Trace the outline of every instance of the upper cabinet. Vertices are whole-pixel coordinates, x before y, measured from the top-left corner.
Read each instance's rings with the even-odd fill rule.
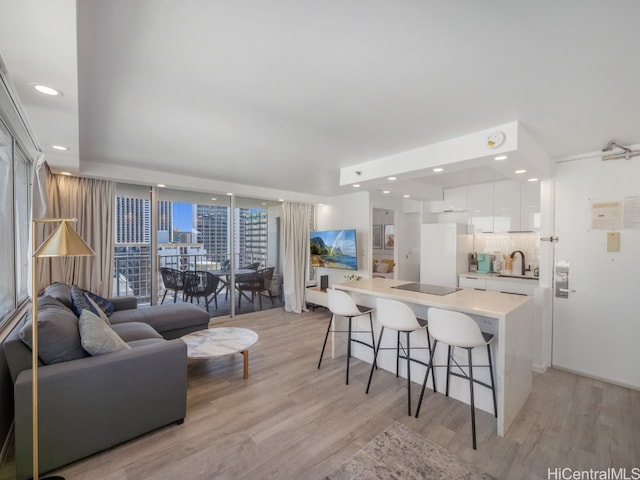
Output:
[[[494,233],[516,231],[520,231],[521,227],[521,212],[520,208],[521,200],[520,198],[521,194],[520,183],[512,180],[494,182]]]
[[[521,224],[520,229],[522,231],[527,231],[540,232],[540,186],[539,182],[528,182],[521,184],[520,197]]]
[[[468,186],[468,205],[469,223],[472,227],[469,233],[490,233],[494,231],[494,183],[486,183],[482,184],[472,185]]]
[[[468,203],[467,198],[467,186],[458,187],[445,188],[443,193],[444,200],[432,202],[430,208],[431,213],[458,212],[467,211],[467,207]]]

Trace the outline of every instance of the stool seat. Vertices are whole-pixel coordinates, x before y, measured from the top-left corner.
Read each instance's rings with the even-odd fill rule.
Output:
[[[333,289],[327,289],[328,310],[332,313],[327,329],[322,349],[317,368],[320,368],[329,334],[334,323],[336,315],[348,318],[348,327],[347,331],[335,330],[332,332],[341,332],[348,333],[347,350],[346,384],[349,385],[349,369],[351,353],[351,346],[352,342],[361,344],[370,348],[375,352],[375,336],[374,338],[372,315],[374,308],[357,305],[351,296],[346,292]],[[370,331],[352,330],[352,319],[360,316],[369,315]],[[354,333],[371,333],[371,344],[357,338],[353,338]],[[375,357],[373,363],[375,366]]]
[[[418,363],[428,367],[428,363],[415,358],[411,358],[410,334],[416,331],[426,329],[427,343],[426,347],[416,347],[419,348],[426,348],[431,353],[430,339],[428,322],[421,319],[417,319],[415,314],[411,308],[405,303],[395,300],[378,298],[376,302],[377,318],[381,328],[366,391],[368,395],[371,384],[378,354],[380,349],[391,349],[381,347],[383,336],[385,329],[395,330],[397,334],[395,349],[396,351],[396,377],[398,376],[399,364],[400,359],[406,359],[407,365],[407,399],[408,415],[411,415],[411,362]],[[403,347],[401,343],[401,333],[405,333],[405,337],[406,345]],[[434,376],[432,372],[433,389],[436,390]],[[400,349],[403,350],[404,356],[400,355]]]
[[[449,384],[451,375],[464,378],[469,380],[472,429],[472,441],[473,449],[476,449],[475,409],[474,384],[478,384],[491,389],[493,398],[494,414],[497,418],[497,406],[490,344],[494,340],[494,335],[482,332],[475,321],[470,316],[460,312],[449,311],[431,307],[428,311],[428,319],[434,341],[431,353],[431,360],[426,373],[421,392],[415,417],[418,417],[428,379],[429,371],[433,369],[433,358],[438,342],[448,344],[446,395],[449,395]],[[490,375],[490,385],[473,378],[472,348],[487,347],[488,365],[476,365],[476,367],[488,367]],[[467,349],[468,365],[460,365],[453,358],[453,350],[456,347]],[[451,372],[451,364],[452,359],[460,372]],[[467,367],[467,373],[461,367]]]

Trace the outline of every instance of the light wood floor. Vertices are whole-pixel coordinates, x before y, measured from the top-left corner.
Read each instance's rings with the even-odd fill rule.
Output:
[[[192,361],[189,366],[188,409],[184,424],[169,426],[67,467],[57,472],[69,479],[141,480],[146,479],[321,479],[394,421],[399,421],[462,458],[466,462],[499,479],[547,479],[547,468],[603,469],[609,467],[640,467],[640,393],[556,370],[534,376],[534,391],[505,438],[496,436],[494,416],[481,411],[477,413],[478,451],[471,450],[469,406],[438,394],[427,395],[419,420],[406,415],[405,380],[383,371],[378,371],[370,395],[364,393],[370,366],[354,358],[349,387],[344,384],[345,360],[326,357],[319,371],[316,366],[328,316],[325,310],[297,315],[275,309],[216,322],[250,328],[258,332],[260,339],[250,352],[250,379],[242,380],[242,355],[207,361]]]

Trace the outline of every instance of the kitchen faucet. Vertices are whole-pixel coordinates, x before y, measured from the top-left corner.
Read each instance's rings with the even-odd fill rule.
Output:
[[[520,254],[522,258],[521,265],[521,275],[524,276],[525,274],[525,257],[523,252],[519,250],[515,250],[517,251],[513,251],[510,256],[512,260],[513,259],[514,259],[515,254],[518,253]]]

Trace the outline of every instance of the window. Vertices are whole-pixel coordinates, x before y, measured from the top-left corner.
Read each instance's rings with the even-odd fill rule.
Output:
[[[28,260],[29,250],[28,233],[29,229],[30,187],[29,182],[31,167],[30,163],[24,154],[14,147],[14,139],[0,121],[0,224],[2,228],[0,232],[0,277],[0,322],[4,322],[28,296]]]

